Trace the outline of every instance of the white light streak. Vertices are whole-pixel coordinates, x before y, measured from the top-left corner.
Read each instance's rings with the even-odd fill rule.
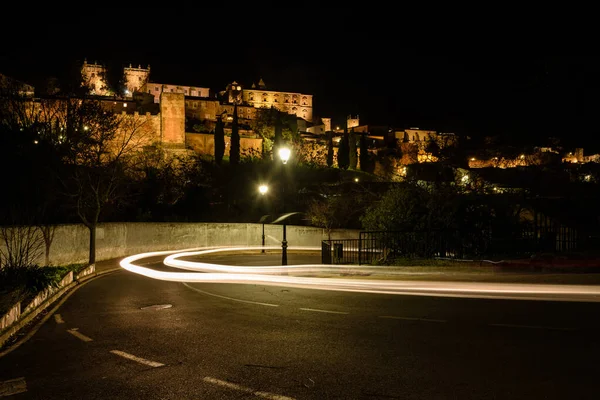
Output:
[[[382,273],[384,267],[377,268],[354,265],[337,265],[309,264],[278,266],[235,266],[189,261],[179,259],[185,257],[195,257],[220,252],[235,252],[269,250],[278,250],[279,246],[243,246],[238,247],[217,247],[143,253],[127,257],[120,262],[121,267],[129,271],[148,277],[165,281],[251,284],[325,290],[384,294],[505,299],[600,302],[600,286],[512,283],[417,281],[327,278],[293,276],[308,273],[354,272],[359,273]],[[184,272],[160,271],[133,264],[138,260],[149,257],[163,256],[167,256],[163,262],[167,266],[188,271]],[[321,251],[320,247],[291,247],[287,251]]]

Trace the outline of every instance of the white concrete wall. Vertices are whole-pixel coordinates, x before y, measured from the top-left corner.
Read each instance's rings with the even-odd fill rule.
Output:
[[[96,243],[96,261],[125,256],[143,252],[166,250],[174,250],[197,247],[223,245],[260,245],[262,240],[262,224],[230,223],[107,223],[98,225]],[[87,262],[89,249],[89,231],[82,225],[59,225],[56,229],[53,243],[50,249],[50,265],[58,265]],[[322,241],[328,238],[325,229],[302,226],[287,226],[287,238],[289,246],[320,246]],[[282,226],[265,224],[265,245],[281,245]],[[358,238],[359,230],[337,230],[332,233],[332,238]],[[44,262],[43,258],[39,260],[40,266]]]

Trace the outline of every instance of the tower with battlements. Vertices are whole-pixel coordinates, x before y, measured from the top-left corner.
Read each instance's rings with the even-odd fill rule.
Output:
[[[83,83],[82,81],[82,85],[89,87],[91,94],[103,96],[111,94],[107,82],[107,71],[106,67],[95,62],[92,65],[85,60],[84,61],[81,71]]]
[[[130,63],[129,67],[125,67],[124,70],[125,97],[132,97],[134,92],[139,90],[148,82],[150,73],[150,65],[146,68],[142,68],[140,64],[136,69]]]

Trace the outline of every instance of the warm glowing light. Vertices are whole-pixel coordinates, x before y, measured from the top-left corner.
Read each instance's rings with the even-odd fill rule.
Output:
[[[89,129],[89,127],[87,126],[85,126],[83,127],[84,131],[90,130]]]
[[[466,174],[464,175],[463,175],[461,179],[462,183],[466,183],[465,184],[469,182],[469,176],[470,175]]]
[[[520,158],[523,159],[525,158],[525,155],[522,154],[521,156],[520,154]]]
[[[279,156],[284,165],[285,164],[288,162],[291,152],[289,148],[283,147],[279,149]]]
[[[173,251],[162,251],[139,254],[127,257],[120,262],[121,267],[131,272],[155,279],[178,282],[198,282],[229,283],[278,286],[335,291],[449,297],[490,298],[565,301],[600,302],[600,288],[596,285],[574,285],[474,282],[411,281],[406,280],[325,278],[298,276],[293,275],[319,272],[332,273],[350,272],[376,274],[382,272],[380,267],[353,265],[335,265],[313,264],[278,266],[235,266],[188,261],[179,259],[185,257],[197,257],[206,254],[218,252],[242,252],[250,250],[277,250],[279,246],[246,246],[242,247],[223,247],[201,248]],[[194,272],[177,272],[156,270],[133,264],[144,258],[167,255],[163,263],[168,266]],[[289,247],[290,250],[320,250],[320,247]]]
[[[127,107],[127,103],[124,103],[123,106],[124,107],[126,108]]]
[[[471,157],[471,161],[475,161],[477,159],[473,157],[472,159]]]
[[[34,144],[38,144],[39,143],[38,140],[34,140]]]
[[[359,182],[359,178],[354,178],[355,183],[356,182]]]
[[[263,184],[259,186],[259,192],[263,195],[267,193],[268,191],[268,186]]]

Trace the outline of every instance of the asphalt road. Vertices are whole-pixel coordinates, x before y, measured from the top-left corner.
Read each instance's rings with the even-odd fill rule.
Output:
[[[72,294],[30,340],[0,359],[0,395],[21,391],[9,398],[25,399],[347,399],[598,399],[597,366],[600,354],[600,303],[473,299],[353,293],[235,284],[188,284],[158,281],[122,271],[90,281]],[[227,258],[253,265],[280,262],[278,255],[245,256]],[[290,263],[300,262],[290,255]],[[226,259],[221,255],[212,261]]]

